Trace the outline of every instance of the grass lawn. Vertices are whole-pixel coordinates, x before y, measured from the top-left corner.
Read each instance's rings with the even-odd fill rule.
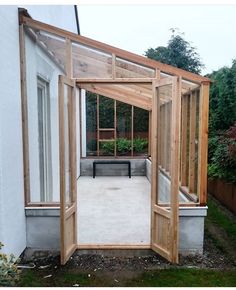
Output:
[[[148,271],[138,275],[134,278],[128,279],[126,278],[122,281],[115,280],[111,277],[106,276],[102,277],[101,275],[93,274],[88,278],[88,274],[79,274],[67,272],[63,273],[59,273],[53,277],[49,278],[43,279],[34,271],[28,271],[23,274],[20,281],[19,286],[37,287],[38,286],[71,286],[75,285],[84,286],[95,286],[99,287],[112,286],[147,287],[151,286],[156,287],[203,287],[215,287],[219,286],[230,287],[236,286],[236,270],[223,271],[202,269],[187,269],[173,268],[171,269],[163,269],[152,271]]]

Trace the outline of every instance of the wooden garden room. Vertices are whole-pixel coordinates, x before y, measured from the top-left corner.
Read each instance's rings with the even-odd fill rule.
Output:
[[[201,245],[203,238],[204,216],[206,212],[207,184],[207,154],[209,79],[123,50],[34,20],[24,10],[20,15],[20,28],[22,95],[22,123],[23,129],[25,202],[30,242],[32,237],[30,211],[40,210],[41,217],[57,216],[55,224],[60,220],[60,236],[61,260],[63,265],[76,249],[151,249],[174,263],[178,263],[178,255],[181,243],[185,243],[197,227],[194,219],[185,223],[185,217],[199,216],[199,210],[204,211],[203,220],[197,233]],[[82,220],[81,212],[92,212],[96,206],[83,210],[83,202],[98,198],[88,194],[90,187],[93,193],[101,189],[100,195],[113,190],[116,201],[111,198],[107,206],[113,214],[117,210],[116,204],[122,196],[132,193],[126,202],[130,207],[134,221],[144,220],[138,214],[143,211],[141,195],[150,193],[146,206],[145,216],[148,221],[147,238],[145,243],[122,239],[122,234],[118,241],[80,243]],[[131,180],[126,176],[104,176],[83,176],[85,166],[91,173],[93,161],[100,160],[129,160],[131,164]],[[137,162],[144,165],[143,176],[133,176]],[[84,231],[92,226],[97,216],[93,216]],[[111,227],[99,230],[106,232],[106,236],[112,235]],[[121,171],[119,175],[126,175],[127,167],[120,167]],[[42,227],[52,226],[52,218],[49,224],[45,222]],[[143,187],[143,192],[139,197],[137,189]],[[108,210],[101,201],[102,206],[101,213]],[[118,212],[121,217],[128,209]],[[134,222],[134,227],[138,228],[140,224]],[[135,200],[139,203],[135,209]],[[107,188],[102,188],[105,181]],[[114,170],[108,167],[107,172]],[[109,219],[115,218],[112,214]],[[54,214],[48,214],[54,210]]]

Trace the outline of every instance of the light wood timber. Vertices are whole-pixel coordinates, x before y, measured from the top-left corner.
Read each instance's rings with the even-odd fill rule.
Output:
[[[77,249],[149,249],[152,247],[149,244],[145,245],[139,244],[135,245],[131,244],[114,244],[103,244],[105,245],[98,244],[94,245],[88,244],[78,244],[77,247]]]
[[[199,111],[199,139],[198,166],[198,194],[200,201],[200,205],[205,205],[207,200],[207,168],[208,146],[208,122],[209,100],[209,82],[203,82],[201,86],[200,96]]]
[[[181,185],[185,186],[189,185],[187,183],[187,126],[188,122],[187,117],[187,111],[188,101],[189,95],[184,95],[186,96],[182,96],[182,103],[181,122],[181,174],[180,172],[181,180]]]
[[[21,100],[22,122],[22,134],[23,152],[24,184],[24,188],[25,206],[29,204],[30,200],[30,178],[29,157],[29,145],[28,124],[28,115],[27,94],[26,73],[26,65],[25,60],[26,62],[25,49],[25,40],[24,29],[23,25],[20,25],[19,30],[20,55],[20,66],[21,88]]]
[[[209,79],[198,75],[193,73],[188,72],[178,68],[158,62],[142,56],[137,55],[133,53],[96,41],[80,35],[75,34],[59,28],[37,21],[23,15],[20,19],[21,24],[22,24],[54,34],[63,37],[67,37],[74,41],[78,42],[85,45],[96,48],[103,51],[111,54],[114,53],[118,57],[131,61],[135,63],[140,64],[149,68],[159,69],[163,72],[168,74],[180,76],[184,79],[194,82],[198,83],[204,81],[210,81]]]
[[[196,128],[196,91],[195,91],[191,93],[190,98],[190,116],[189,135],[189,180],[188,185],[190,194],[191,193],[193,193],[195,188],[195,148]]]

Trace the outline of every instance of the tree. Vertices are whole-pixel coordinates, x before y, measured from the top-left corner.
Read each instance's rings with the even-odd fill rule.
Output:
[[[210,92],[209,131],[209,162],[208,173],[211,178],[221,178],[228,182],[236,183],[236,60],[233,60],[232,67],[224,67],[212,73],[208,76],[212,81]]]
[[[185,40],[180,34],[177,29],[172,28],[171,30],[172,34],[167,46],[168,47],[160,46],[156,48],[150,48],[145,52],[145,56],[152,59],[189,71],[195,73],[199,74],[204,66],[200,59],[199,55],[196,50],[196,48],[190,45],[190,43]]]

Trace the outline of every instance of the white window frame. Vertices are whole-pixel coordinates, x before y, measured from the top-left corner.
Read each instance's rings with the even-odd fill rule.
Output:
[[[52,165],[51,142],[51,120],[50,105],[49,82],[45,80],[41,77],[37,75],[37,91],[38,113],[38,127],[39,161],[39,167],[40,189],[40,202],[52,202],[53,191],[52,174]]]

